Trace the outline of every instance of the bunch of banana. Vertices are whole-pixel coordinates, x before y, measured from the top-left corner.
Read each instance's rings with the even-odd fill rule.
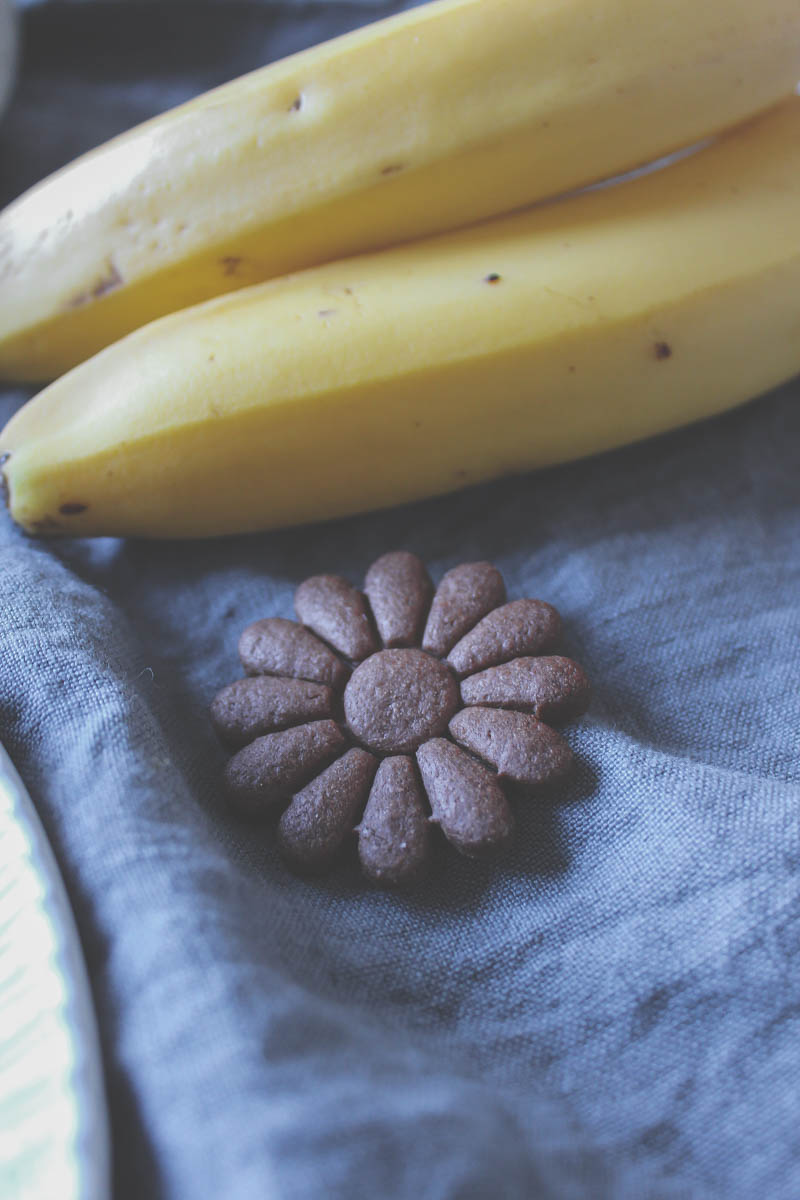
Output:
[[[21,198],[0,217],[0,374],[30,380],[68,372],[21,409],[0,436],[12,516],[31,532],[199,536],[265,528],[389,505],[629,442],[740,403],[800,371],[800,99],[796,98],[800,12],[796,0],[663,0],[439,0],[264,69],[178,108],[86,156]],[[562,195],[727,129],[723,136],[677,163],[619,184]],[[561,196],[515,214],[521,204]]]

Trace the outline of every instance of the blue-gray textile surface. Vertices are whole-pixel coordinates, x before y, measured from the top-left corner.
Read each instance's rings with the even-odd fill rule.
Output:
[[[639,1200],[795,1200],[800,1194],[800,748],[800,412],[797,383],[716,420],[602,457],[402,509],[295,531],[202,543],[32,542],[0,514],[0,732],[45,820],[75,907],[99,1013],[111,1110],[118,1200],[303,1200],[307,1198]],[[359,582],[373,558],[396,546],[418,551],[436,576],[459,561],[490,558],[504,570],[511,597],[532,594],[556,603],[566,619],[568,651],[585,664],[596,686],[592,710],[569,731],[581,766],[560,804],[519,809],[519,838],[505,863],[492,868],[445,856],[440,872],[409,899],[370,891],[348,865],[320,883],[296,880],[279,862],[270,831],[240,825],[223,811],[218,780],[225,757],[208,730],[207,705],[217,689],[237,676],[236,641],[242,626],[265,614],[292,615],[292,590],[303,577],[330,569]],[[45,4],[25,11],[25,63],[15,103],[0,131],[0,199],[7,200],[73,156],[149,115],[252,67],[391,10],[391,6],[316,2],[297,4]],[[0,393],[0,419],[25,397]]]

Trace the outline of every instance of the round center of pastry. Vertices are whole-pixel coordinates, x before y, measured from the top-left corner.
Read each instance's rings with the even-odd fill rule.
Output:
[[[345,689],[344,706],[347,723],[357,739],[370,750],[385,755],[412,753],[427,740],[445,733],[450,719],[460,707],[459,689],[451,670],[441,662],[416,649],[390,649],[376,653],[356,668]]]

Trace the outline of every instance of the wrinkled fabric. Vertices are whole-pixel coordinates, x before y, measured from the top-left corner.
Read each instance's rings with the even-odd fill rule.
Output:
[[[30,790],[51,838],[77,915],[101,1028],[119,1200],[300,1198],[668,1200],[794,1200],[800,1193],[800,865],[798,737],[800,726],[800,385],[793,384],[722,417],[621,451],[404,508],[292,531],[201,543],[31,541],[0,514],[0,734]],[[518,835],[506,860],[492,867],[443,854],[436,874],[408,898],[365,886],[351,861],[313,883],[289,875],[275,852],[273,829],[237,823],[224,809],[219,786],[225,755],[208,728],[209,700],[237,675],[237,634],[262,615],[292,616],[292,591],[306,575],[333,570],[359,583],[372,560],[390,547],[415,550],[437,578],[457,562],[489,558],[504,571],[510,596],[539,595],[562,611],[568,652],[584,664],[596,687],[591,711],[567,730],[579,767],[558,803],[517,805]],[[78,153],[191,94],[392,9],[392,5],[318,3],[298,4],[44,4],[25,12],[25,62],[15,103],[0,130],[0,190],[5,201]],[[0,392],[0,418],[5,421],[26,393]]]

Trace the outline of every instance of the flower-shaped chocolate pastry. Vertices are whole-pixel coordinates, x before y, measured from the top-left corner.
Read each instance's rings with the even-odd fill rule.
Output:
[[[291,866],[304,871],[327,868],[355,826],[360,862],[366,875],[380,883],[399,884],[417,875],[428,860],[433,824],[461,854],[478,857],[507,842],[515,823],[507,792],[535,791],[565,777],[572,763],[571,750],[552,724],[580,715],[589,703],[589,684],[583,671],[573,660],[553,654],[562,626],[555,608],[535,598],[507,601],[502,576],[489,562],[463,564],[446,573],[435,592],[421,560],[408,552],[386,553],[369,568],[362,593],[338,576],[314,576],[301,584],[295,595],[296,622],[277,617],[256,621],[242,633],[238,651],[247,676],[221,690],[210,709],[214,726],[225,744],[237,749],[226,769],[227,797],[240,813],[257,816],[283,807],[278,829],[281,850]]]

